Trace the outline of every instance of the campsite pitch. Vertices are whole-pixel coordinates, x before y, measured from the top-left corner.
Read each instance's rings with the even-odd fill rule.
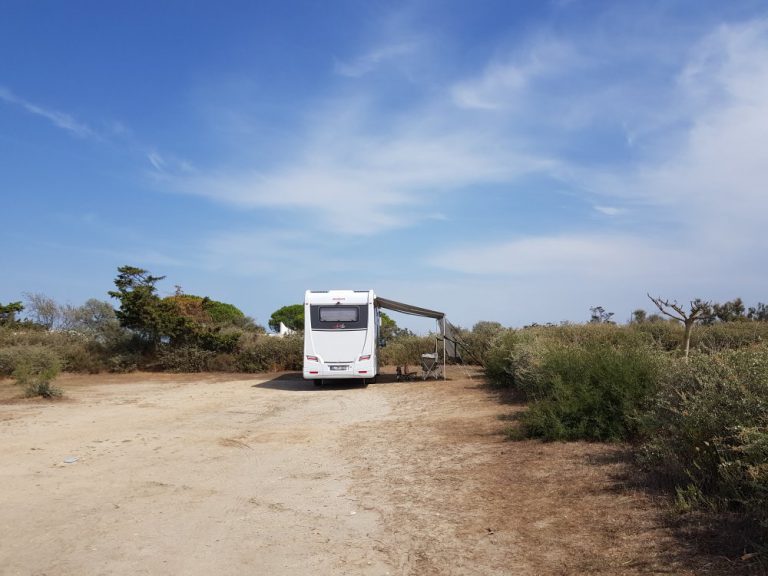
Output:
[[[345,384],[316,388],[296,375],[126,375],[66,376],[58,380],[67,397],[58,402],[9,398],[16,392],[8,380],[0,381],[0,476],[0,565],[4,574],[352,575],[690,574],[720,573],[716,559],[694,554],[675,539],[648,498],[626,486],[621,448],[587,443],[556,444],[506,441],[503,431],[511,422],[498,418],[525,407],[500,403],[485,387],[480,374],[452,368],[449,381],[394,382],[394,375],[366,388]]]

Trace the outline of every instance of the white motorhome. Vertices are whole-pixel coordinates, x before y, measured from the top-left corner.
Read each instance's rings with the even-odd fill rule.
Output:
[[[376,297],[373,290],[358,291],[352,290],[309,291],[305,292],[305,319],[303,377],[320,385],[324,380],[347,379],[362,379],[366,384],[376,378],[378,371],[378,351],[379,311],[375,305]]]

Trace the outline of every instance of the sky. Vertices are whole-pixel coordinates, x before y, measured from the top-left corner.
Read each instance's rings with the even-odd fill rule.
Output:
[[[686,302],[696,297],[719,302],[741,297],[748,306],[768,301],[768,9],[764,0],[649,0],[644,2],[589,0],[244,1],[140,0],[129,2],[0,0],[0,304],[37,292],[75,306],[90,298],[107,299],[119,266],[134,265],[167,277],[158,285],[161,296],[182,290],[234,304],[263,325],[280,306],[302,302],[305,289],[373,289],[383,297],[446,312],[453,324],[469,327],[483,319],[508,325],[589,320],[590,307],[601,306],[623,323],[636,308],[654,309],[646,294]],[[420,331],[433,325],[392,313],[399,324]]]

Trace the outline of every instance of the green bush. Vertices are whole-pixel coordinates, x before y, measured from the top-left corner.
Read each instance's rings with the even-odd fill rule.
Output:
[[[739,349],[761,344],[768,341],[768,322],[736,321],[738,322],[717,323],[705,326],[697,326],[692,333],[691,347],[707,353],[714,353],[722,351]]]
[[[661,362],[653,350],[647,347],[619,349],[601,343],[585,346],[564,346],[546,351],[537,370],[521,387],[531,402],[528,411],[522,414],[522,424],[527,435],[552,440],[571,440],[580,439],[614,441],[631,438],[636,430],[635,415],[656,389]]]
[[[459,338],[460,346],[459,351],[464,361],[468,363],[478,363],[482,365],[486,364],[489,353],[494,349],[495,342],[510,331],[497,322],[482,321],[475,324],[471,331],[463,330],[459,330]]]
[[[675,488],[680,499],[691,505],[713,509],[737,511],[752,517],[761,529],[763,539],[768,535],[768,347],[722,352],[714,355],[694,354],[688,363],[680,361],[665,373],[663,385],[641,422],[645,440],[639,453],[640,461],[665,483]]]
[[[380,349],[379,354],[379,361],[381,365],[412,366],[421,366],[421,355],[425,353],[435,353],[436,339],[435,335],[425,336],[417,336],[410,334],[399,336],[389,341],[386,346]]]
[[[485,372],[491,383],[497,386],[510,387],[522,392],[536,386],[541,372],[540,367],[542,356],[550,343],[540,338],[538,332],[526,330],[508,330],[498,336],[494,343],[485,356]]]
[[[646,336],[655,346],[661,350],[669,352],[680,349],[683,341],[684,330],[681,324],[677,322],[667,321],[656,321],[654,322],[646,322],[635,324],[631,324],[627,329]],[[698,333],[698,326],[693,330],[692,340],[694,348],[695,346],[695,337]]]
[[[143,362],[143,358],[139,353],[133,352],[115,352],[107,358],[106,368],[109,372],[116,373],[127,373],[136,371]]]
[[[12,376],[18,385],[24,386],[26,396],[41,396],[50,398],[61,396],[61,390],[51,384],[60,371],[61,365],[59,358],[54,352],[40,345],[19,345],[0,349],[0,366],[3,374]]]
[[[201,348],[208,351],[232,353],[238,349],[239,343],[244,331],[238,328],[228,328],[224,329],[216,328],[203,330],[197,335],[196,341],[196,345]]]
[[[203,372],[208,371],[212,361],[216,356],[216,352],[203,349],[193,345],[179,345],[175,346],[165,345],[157,349],[155,362],[150,367],[163,371],[184,373]]]
[[[255,336],[245,343],[235,357],[235,364],[238,371],[245,372],[258,372],[296,370],[303,370],[303,336],[299,334],[281,338],[262,335]]]
[[[61,369],[68,372],[96,373],[105,369],[110,356],[113,352],[113,348],[81,333],[71,332],[52,332],[36,329],[19,329],[14,331],[0,330],[0,349],[17,346],[40,346],[52,351],[61,361]]]

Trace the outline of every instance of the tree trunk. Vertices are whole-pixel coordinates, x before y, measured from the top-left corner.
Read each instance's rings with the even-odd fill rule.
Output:
[[[683,344],[684,352],[684,357],[687,362],[688,360],[691,334],[693,326],[695,319],[689,318],[684,323],[685,328],[684,335],[684,340]]]

